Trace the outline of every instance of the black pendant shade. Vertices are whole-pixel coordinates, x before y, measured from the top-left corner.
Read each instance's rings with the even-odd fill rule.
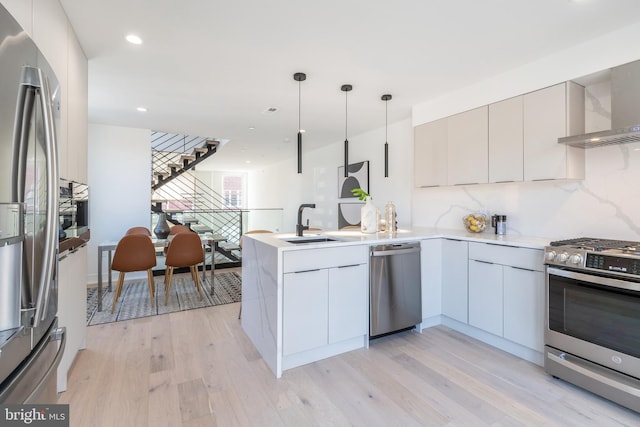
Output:
[[[381,95],[381,100],[385,101],[385,134],[384,157],[384,176],[387,177],[389,176],[388,165],[388,101],[392,99],[392,95],[388,94]]]
[[[344,153],[344,178],[348,177],[348,172],[349,174],[348,168],[349,164],[348,155],[349,151],[348,146],[349,143],[348,138],[348,111],[347,96],[348,92],[353,89],[352,85],[346,84],[341,86],[341,90],[345,93],[345,130]]]
[[[300,174],[302,173],[302,143],[301,120],[301,82],[306,80],[306,74],[299,72],[294,74],[294,80],[298,82],[299,86],[299,113],[298,122],[297,145],[297,173]]]

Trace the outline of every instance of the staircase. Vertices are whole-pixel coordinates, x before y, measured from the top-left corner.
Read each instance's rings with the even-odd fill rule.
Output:
[[[155,213],[165,212],[171,223],[189,225],[194,231],[201,233],[209,232],[224,236],[228,241],[219,244],[216,255],[216,264],[223,264],[231,266],[240,265],[239,241],[243,228],[243,209],[226,207],[224,198],[200,178],[195,166],[215,153],[220,145],[219,141],[206,138],[155,132],[151,133],[153,178],[151,183],[152,191],[152,202],[151,211]]]

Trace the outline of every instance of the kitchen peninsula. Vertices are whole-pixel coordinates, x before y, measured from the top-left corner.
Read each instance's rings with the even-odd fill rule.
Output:
[[[375,245],[393,243],[420,242],[422,247],[422,321],[417,330],[442,323],[531,361],[541,364],[544,300],[544,287],[542,251],[548,240],[513,236],[498,236],[488,233],[469,233],[464,230],[423,229],[401,230],[392,234],[381,233],[365,234],[358,231],[336,231],[298,237],[292,233],[244,235],[243,257],[242,327],[276,376],[280,377],[285,370],[369,345],[369,247]],[[492,295],[483,283],[468,283],[467,266],[473,253],[479,258],[496,256],[496,267],[511,266],[529,274],[523,282],[530,286],[523,291],[519,287],[505,313],[502,297],[503,282],[499,282],[499,301],[490,301]],[[464,267],[448,266],[451,262],[464,263]],[[510,335],[514,324],[521,329]],[[478,290],[484,301],[475,300]],[[526,316],[526,319],[512,319],[511,316]]]

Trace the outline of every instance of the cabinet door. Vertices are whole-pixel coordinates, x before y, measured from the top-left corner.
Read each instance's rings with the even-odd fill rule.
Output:
[[[504,266],[504,337],[540,352],[543,352],[545,300],[544,293],[545,281],[543,272],[527,270],[518,268]]]
[[[327,341],[328,309],[328,269],[323,269],[310,271],[284,274],[283,295],[283,354],[286,355],[308,350],[325,345]]]
[[[524,113],[524,180],[563,179],[567,178],[578,179],[584,179],[584,150],[558,143],[557,138],[572,134],[578,134],[584,132],[584,88],[572,82],[567,82],[524,95],[523,109]]]
[[[447,185],[447,118],[420,125],[414,128],[414,178],[416,187],[426,187]]]
[[[489,183],[520,181],[523,181],[523,97],[519,96],[489,105]]]
[[[566,145],[557,143],[558,138],[566,135],[566,96],[565,91],[566,85],[563,83],[524,95],[524,180],[560,179],[565,176]]]
[[[360,264],[329,269],[329,291],[328,338],[329,344],[352,338],[366,335],[368,330],[368,271],[367,264]]]
[[[74,37],[69,37],[69,57],[68,78],[70,83],[68,93],[68,120],[67,163],[66,175],[61,172],[61,177],[81,183],[87,183],[87,152],[88,130],[88,94],[87,61],[81,48]]]
[[[468,319],[468,271],[467,267],[468,259],[468,243],[464,241],[445,239],[442,242],[442,313],[447,316],[460,322],[467,323]]]
[[[473,260],[469,260],[469,324],[496,335],[503,336],[503,266],[486,262]]]
[[[422,287],[421,291],[422,303],[422,318],[426,319],[442,314],[442,272],[443,266],[442,259],[442,239],[429,239],[421,241],[421,279]]]
[[[488,183],[488,106],[478,108],[449,117],[447,123],[448,142],[447,163],[447,184],[452,185],[484,183]]]
[[[79,350],[86,347],[86,329],[87,267],[88,250],[86,245],[68,254],[60,260],[58,268],[58,322],[60,326],[66,327],[66,335],[67,339],[65,351],[57,371],[57,387],[58,393],[67,389],[67,374]]]

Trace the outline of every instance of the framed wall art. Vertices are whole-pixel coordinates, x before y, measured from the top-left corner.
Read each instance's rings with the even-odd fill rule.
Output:
[[[352,189],[358,188],[362,188],[365,192],[370,193],[369,188],[369,161],[365,161],[348,165],[348,176],[344,177],[344,166],[338,166],[338,198],[356,198],[351,192]]]

